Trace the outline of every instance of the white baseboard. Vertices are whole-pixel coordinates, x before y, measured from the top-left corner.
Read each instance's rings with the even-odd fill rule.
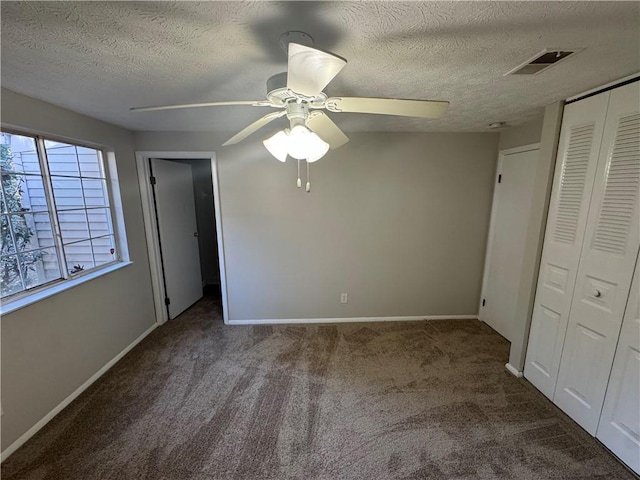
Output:
[[[158,323],[154,323],[154,325],[147,330],[93,375],[32,427],[8,447],[0,453],[0,462],[4,461],[13,453],[26,442],[75,399],[105,373],[157,327]]]
[[[474,314],[472,315],[466,315],[406,316],[378,317],[357,317],[335,318],[318,318],[296,319],[289,318],[285,319],[248,319],[228,320],[226,323],[230,325],[252,325],[275,324],[314,324],[337,323],[379,322],[402,321],[448,320],[472,319],[477,320],[478,316]]]
[[[513,366],[509,363],[507,363],[506,365],[505,363],[505,368],[512,374],[516,377],[519,378],[523,377],[523,372],[522,372],[518,370]]]

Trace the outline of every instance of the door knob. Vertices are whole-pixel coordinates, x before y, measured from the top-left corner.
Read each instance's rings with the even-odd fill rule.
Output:
[[[199,237],[199,236],[198,232],[194,232],[193,235],[195,237]]]
[[[596,289],[594,292],[594,297],[599,298],[603,295],[602,294],[601,291]]]

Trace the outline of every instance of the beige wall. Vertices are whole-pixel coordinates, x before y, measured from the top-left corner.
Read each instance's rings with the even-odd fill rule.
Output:
[[[543,115],[541,117],[518,126],[509,128],[500,132],[499,145],[499,150],[509,149],[521,146],[529,145],[540,142],[542,133],[543,119]]]
[[[2,450],[4,450],[155,323],[155,316],[151,295],[150,276],[144,235],[139,191],[134,156],[133,133],[3,89],[2,94],[2,123],[107,146],[115,150],[130,255],[133,264],[4,316],[1,321],[1,370],[2,382],[1,399],[4,412],[2,419]]]
[[[311,166],[312,193],[295,188],[296,162],[278,163],[262,146],[259,135],[235,147],[219,148],[225,138],[207,133],[136,133],[137,150],[217,150],[230,319],[294,319],[477,314],[498,144],[498,134],[352,133],[350,142]],[[340,305],[339,299],[341,292],[349,293],[349,303]]]

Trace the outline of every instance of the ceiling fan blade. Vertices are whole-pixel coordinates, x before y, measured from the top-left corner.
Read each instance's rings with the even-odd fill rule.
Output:
[[[236,144],[266,125],[272,121],[285,115],[287,111],[283,110],[268,114],[256,121],[251,124],[222,144],[222,146],[226,146]]]
[[[140,112],[147,111],[167,110],[189,108],[221,106],[234,106],[239,105],[262,106],[272,106],[269,102],[263,101],[231,101],[227,102],[212,102],[188,104],[158,106],[138,107],[130,108],[130,111]]]
[[[324,141],[329,144],[331,149],[335,149],[343,145],[349,141],[348,137],[344,134],[336,124],[322,111],[313,111],[310,115],[306,123],[309,129],[315,133]]]
[[[341,70],[345,66],[347,61],[335,55],[295,43],[289,43],[288,56],[288,65],[287,88],[297,93],[312,97],[318,95],[327,85]]]
[[[417,100],[403,99],[379,98],[349,97],[337,97],[335,98],[329,98],[326,102],[326,107],[329,111],[336,112],[367,113],[415,117],[428,118],[439,118],[445,113],[450,103],[446,101]]]

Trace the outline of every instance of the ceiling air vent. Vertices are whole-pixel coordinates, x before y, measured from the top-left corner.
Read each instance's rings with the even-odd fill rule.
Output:
[[[504,75],[535,75],[557,64],[582,50],[583,49],[572,49],[568,50],[558,49],[546,49],[537,54],[532,58],[508,72]]]

